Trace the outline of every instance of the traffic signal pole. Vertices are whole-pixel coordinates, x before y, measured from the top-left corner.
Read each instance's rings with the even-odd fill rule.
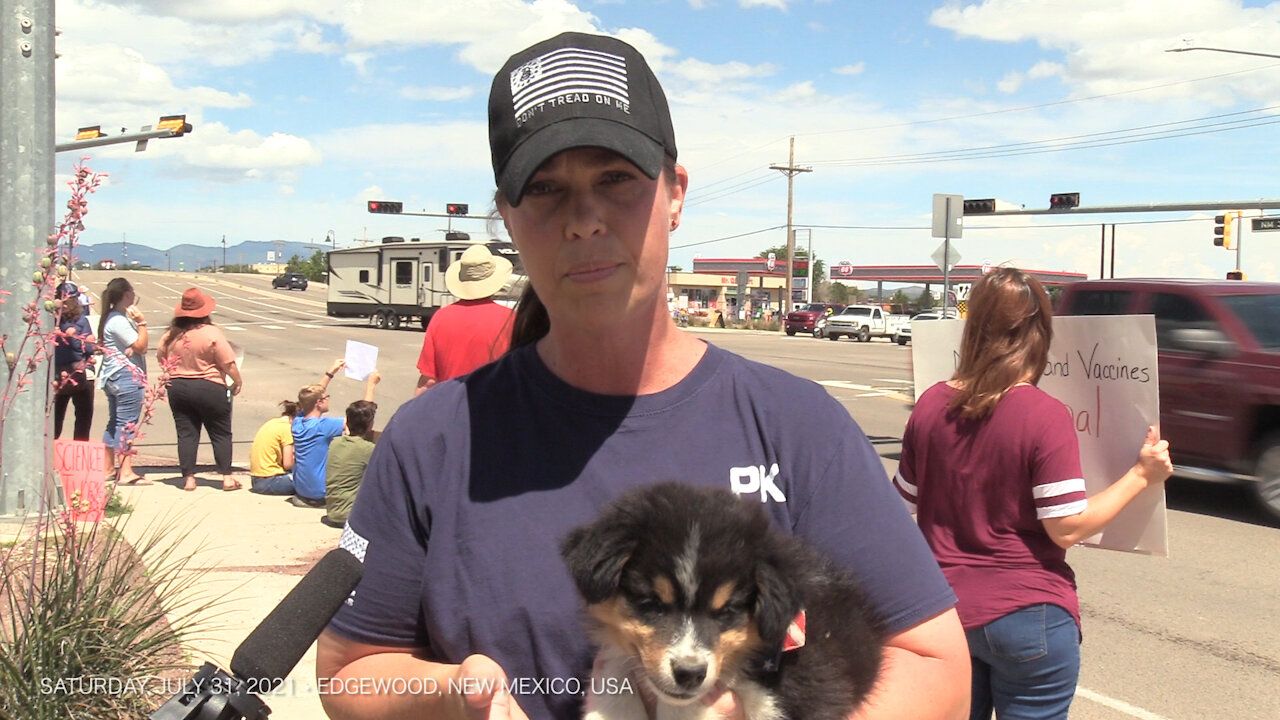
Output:
[[[37,299],[45,286],[32,282],[54,226],[54,69],[55,47],[54,0],[0,0],[0,111],[0,240],[0,289],[4,295],[0,308],[0,336],[6,337],[0,381],[3,391],[0,443],[0,519],[17,519],[46,507],[43,500],[56,498],[45,438],[48,432],[47,400],[49,389],[49,362],[32,362],[37,343],[23,341],[30,329],[24,310]],[[31,381],[20,388],[17,381],[21,374]]]

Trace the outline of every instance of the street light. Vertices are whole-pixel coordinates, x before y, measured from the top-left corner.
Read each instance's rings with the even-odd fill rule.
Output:
[[[1164,52],[1184,52],[1188,51],[1199,50],[1238,54],[1280,59],[1280,55],[1275,54],[1254,52],[1229,49],[1206,47],[1185,47],[1181,48],[1176,48],[1168,49]]]

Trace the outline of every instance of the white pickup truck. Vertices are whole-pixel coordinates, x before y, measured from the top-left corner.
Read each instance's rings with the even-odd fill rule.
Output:
[[[874,337],[894,338],[902,323],[910,321],[908,316],[889,314],[879,307],[866,305],[850,305],[840,312],[828,318],[825,331],[828,338],[836,341],[842,336],[848,336],[865,343]]]

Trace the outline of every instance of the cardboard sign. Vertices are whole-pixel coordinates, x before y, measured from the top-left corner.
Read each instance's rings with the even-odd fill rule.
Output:
[[[73,521],[100,522],[103,518],[106,505],[105,458],[105,446],[102,442],[55,440],[53,446],[53,468],[61,479],[68,510]]]
[[[1077,432],[1087,494],[1091,497],[1109,486],[1131,468],[1145,439],[1148,426],[1159,424],[1159,383],[1154,321],[1151,315],[1058,317],[1053,318],[1053,338],[1047,367],[1037,386],[1068,406]],[[1167,520],[1164,487],[1162,483],[1141,493],[1100,533],[1083,541],[1083,545],[1163,556],[1168,556]],[[915,393],[917,397],[935,383],[950,379],[958,363],[964,321],[932,321],[912,324],[912,351]]]

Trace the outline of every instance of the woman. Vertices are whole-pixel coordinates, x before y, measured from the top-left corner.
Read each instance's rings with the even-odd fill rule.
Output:
[[[214,299],[193,287],[184,291],[169,327],[160,342],[157,355],[169,378],[168,401],[174,418],[180,468],[185,481],[184,490],[193,492],[197,487],[195,475],[198,445],[202,426],[208,433],[218,471],[222,476],[222,489],[228,491],[241,489],[240,482],[231,477],[232,449],[232,430],[231,425],[232,397],[241,393],[242,382],[234,350],[220,329],[212,323],[210,316],[217,304]]]
[[[111,476],[120,485],[146,485],[151,483],[133,471],[131,445],[137,433],[147,386],[146,361],[148,335],[146,318],[136,305],[137,297],[130,283],[123,276],[110,280],[102,295],[102,314],[99,320],[98,337],[103,359],[98,381],[107,397],[109,414],[103,438],[106,449],[106,465],[113,469]]]
[[[265,422],[256,432],[250,450],[250,471],[251,483],[250,492],[271,495],[292,495],[294,491],[292,472],[295,460],[293,439],[291,425],[299,410],[298,402],[283,399],[279,404],[282,414]]]
[[[93,332],[86,317],[82,315],[81,306],[76,293],[62,295],[59,322],[59,332],[55,339],[55,400],[54,421],[55,437],[60,439],[68,404],[74,405],[75,411],[73,439],[79,441],[89,440],[93,415],[94,393],[94,381],[91,376],[96,344],[92,342]]]
[[[920,396],[906,427],[896,485],[910,507],[914,502],[918,524],[958,597],[960,618],[966,632],[972,664],[971,718],[1030,718],[1066,718],[1079,673],[1080,614],[1073,573],[1065,560],[1066,549],[1102,530],[1139,492],[1168,478],[1172,470],[1167,444],[1152,427],[1133,467],[1108,489],[1086,499],[1076,432],[1067,407],[1036,387],[1047,361],[1052,334],[1050,301],[1037,279],[1015,268],[998,268],[975,283],[970,294],[958,368],[950,381],[932,386]]]
[[[368,677],[431,678],[441,691],[418,694],[326,694],[321,698],[330,717],[581,718],[582,697],[564,687],[564,679],[588,678],[596,648],[583,629],[580,600],[558,556],[557,542],[630,487],[671,479],[753,493],[780,526],[806,538],[861,578],[888,629],[885,669],[865,717],[958,718],[965,709],[968,667],[952,594],[893,490],[870,443],[845,410],[819,386],[720,350],[675,327],[665,303],[669,235],[679,224],[689,175],[679,166],[666,98],[640,53],[616,39],[567,32],[514,55],[495,78],[490,95],[490,137],[499,211],[530,279],[514,323],[511,352],[464,377],[446,381],[402,406],[378,440],[341,541],[363,557],[363,580],[319,640],[316,672],[333,688]],[[626,91],[589,92],[575,84],[594,71],[574,67],[584,57],[600,63]],[[499,689],[504,678],[561,680],[556,688],[513,696]],[[733,693],[719,692],[712,708],[727,718],[743,714]],[[565,93],[530,105],[525,95],[550,87]]]

